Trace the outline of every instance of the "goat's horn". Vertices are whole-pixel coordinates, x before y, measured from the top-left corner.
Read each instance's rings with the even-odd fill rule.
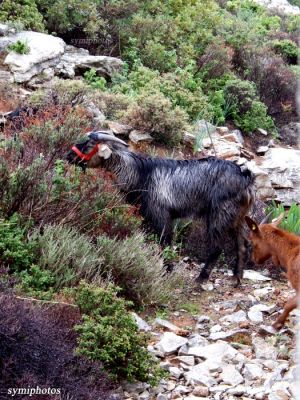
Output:
[[[112,136],[104,132],[98,131],[96,132],[89,132],[88,135],[90,138],[99,141],[108,141],[115,142],[121,144],[125,146],[128,146],[128,144],[124,141],[114,136]]]
[[[260,225],[268,223],[269,219],[273,213],[273,211],[272,211],[266,215],[260,223]]]

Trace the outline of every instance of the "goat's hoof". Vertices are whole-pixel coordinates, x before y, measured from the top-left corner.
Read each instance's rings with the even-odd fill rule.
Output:
[[[281,322],[276,321],[273,325],[272,323],[272,327],[277,331],[278,331],[282,328],[284,324]]]
[[[234,288],[237,288],[241,286],[241,279],[240,278],[236,278],[236,281],[234,285]]]

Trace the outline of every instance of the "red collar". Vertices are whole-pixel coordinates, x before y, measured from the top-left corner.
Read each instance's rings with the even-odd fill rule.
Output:
[[[88,161],[98,152],[99,144],[97,144],[91,152],[87,154],[82,153],[76,146],[73,146],[72,149],[82,160]]]

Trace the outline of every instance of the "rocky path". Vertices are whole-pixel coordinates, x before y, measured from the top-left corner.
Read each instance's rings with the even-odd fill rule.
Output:
[[[139,323],[142,329],[151,331],[152,339],[149,349],[161,361],[161,366],[169,372],[169,377],[161,381],[159,387],[151,388],[146,384],[128,384],[124,386],[125,399],[156,399],[160,400],[177,399],[198,400],[205,398],[220,400],[225,399],[232,400],[236,399],[281,400],[295,399],[295,339],[297,311],[292,314],[286,327],[278,333],[273,333],[270,327],[286,300],[294,292],[287,285],[284,277],[281,281],[273,280],[267,276],[267,272],[246,271],[242,288],[234,289],[228,276],[228,272],[224,270],[215,275],[213,281],[203,286],[202,291],[192,293],[194,300],[194,306],[199,308],[199,315],[191,315],[183,309],[170,313],[167,319],[156,318],[150,325],[139,319]]]

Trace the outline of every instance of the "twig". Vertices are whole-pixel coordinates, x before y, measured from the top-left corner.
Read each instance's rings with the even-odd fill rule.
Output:
[[[15,298],[22,300],[33,301],[45,303],[58,304],[66,305],[69,306],[78,308],[79,307],[75,304],[67,303],[65,302],[51,301],[36,299],[37,298],[25,297],[15,296]]]

